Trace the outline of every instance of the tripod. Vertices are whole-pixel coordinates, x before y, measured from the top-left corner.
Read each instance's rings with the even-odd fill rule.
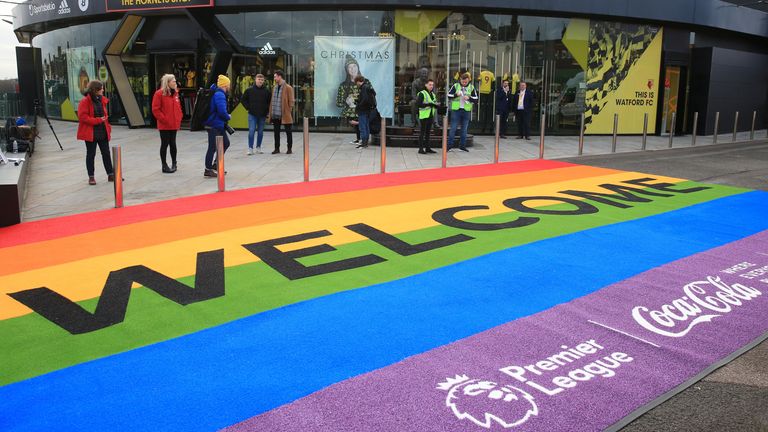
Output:
[[[45,118],[58,144],[61,150],[63,151],[63,148],[50,121],[46,115],[42,113],[42,111],[39,100],[35,99],[34,102],[34,107],[35,113],[38,117],[43,114]]]

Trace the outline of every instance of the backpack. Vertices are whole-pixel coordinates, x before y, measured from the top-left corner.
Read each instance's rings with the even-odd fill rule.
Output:
[[[210,106],[213,95],[215,91],[211,89],[199,88],[197,92],[190,120],[190,131],[199,131],[204,129],[205,123],[210,116]]]
[[[371,101],[372,109],[374,109],[374,111],[377,107],[377,102],[376,98],[377,94],[375,90],[372,86],[371,86],[369,94]]]

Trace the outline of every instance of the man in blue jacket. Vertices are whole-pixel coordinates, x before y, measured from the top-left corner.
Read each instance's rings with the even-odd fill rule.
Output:
[[[219,75],[216,84],[210,87],[214,92],[210,105],[210,114],[208,118],[204,123],[208,132],[208,148],[205,158],[205,166],[204,177],[217,177],[218,175],[213,161],[216,150],[216,136],[222,136],[224,143],[224,152],[229,147],[230,143],[226,130],[227,124],[231,117],[227,110],[227,93],[230,88],[230,79],[224,75]]]

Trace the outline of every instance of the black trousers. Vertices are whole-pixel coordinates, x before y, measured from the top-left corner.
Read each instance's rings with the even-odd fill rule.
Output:
[[[166,160],[167,151],[170,147],[170,152],[172,164],[176,164],[177,149],[176,144],[176,140],[177,130],[159,130],[161,141],[160,154],[163,165],[167,165]]]
[[[509,112],[499,112],[500,120],[499,118],[500,123],[499,132],[500,136],[506,136],[507,130],[507,126],[509,114]]]
[[[94,164],[97,145],[100,150],[105,170],[108,175],[114,174],[109,147],[109,141],[105,139],[104,140],[90,141],[85,141],[86,145],[86,166],[89,177],[94,176],[95,168]]]
[[[524,110],[517,110],[516,113],[518,125],[518,136],[529,138],[530,136],[530,128],[531,112]]]
[[[282,125],[286,133],[287,139],[287,149],[292,151],[292,124],[288,123],[282,124],[280,118],[272,118],[272,122],[274,129],[274,138],[275,150],[279,151],[280,147],[280,130]]]
[[[481,94],[479,96],[479,117],[479,122],[481,126],[481,133],[485,133],[488,128],[491,132],[495,132],[495,128],[494,124],[495,120],[494,114],[493,103],[495,95],[494,93],[488,94]]]
[[[423,119],[419,120],[420,124],[419,147],[420,150],[426,150],[430,148],[430,143],[429,145],[430,138],[431,128],[434,122],[434,118],[430,117],[431,118]]]

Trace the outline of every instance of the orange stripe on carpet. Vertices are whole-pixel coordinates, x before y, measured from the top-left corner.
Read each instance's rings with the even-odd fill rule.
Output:
[[[472,179],[443,181],[437,184],[427,183],[333,194],[334,199],[329,201],[328,196],[313,196],[237,206],[142,222],[66,237],[0,249],[0,260],[14,259],[13,268],[0,268],[0,275],[16,273],[108,254],[151,246],[208,234],[212,231],[218,232],[337,212],[388,205],[411,201],[474,194],[501,189],[518,188],[616,173],[616,170],[577,166],[568,168]]]
[[[122,225],[235,206],[279,199],[295,198],[366,189],[476,177],[482,177],[576,166],[570,163],[542,160],[515,162],[402,172],[386,174],[378,174],[313,181],[309,183],[297,183],[276,185],[233,191],[222,194],[216,193],[189,197],[116,209],[112,209],[19,224],[10,227],[0,228],[0,248],[8,247],[90,232]]]

